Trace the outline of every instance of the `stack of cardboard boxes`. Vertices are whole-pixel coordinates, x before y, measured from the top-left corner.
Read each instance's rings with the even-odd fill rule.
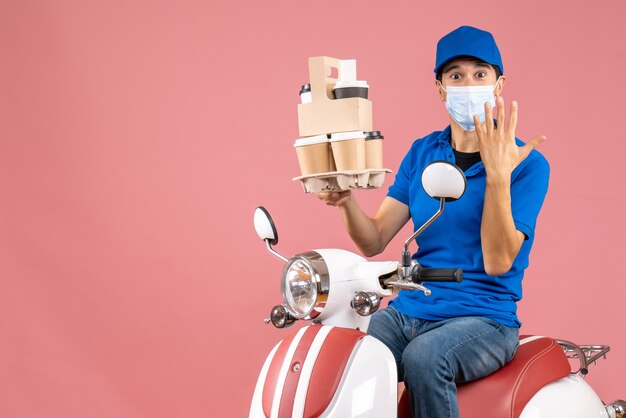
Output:
[[[302,175],[293,179],[301,181],[306,192],[338,191],[359,188],[377,188],[382,186],[386,172],[391,171],[383,168],[382,151],[383,138],[379,131],[372,131],[372,103],[367,98],[368,85],[364,82],[356,80],[356,65],[354,60],[341,60],[334,58],[322,56],[309,58],[310,96],[298,105],[299,139],[294,143]],[[337,78],[331,76],[335,69]]]

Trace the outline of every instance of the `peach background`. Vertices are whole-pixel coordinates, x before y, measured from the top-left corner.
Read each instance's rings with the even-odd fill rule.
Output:
[[[297,135],[296,104],[300,85],[307,80],[307,56],[323,55],[358,59],[360,77],[370,82],[376,128],[385,134],[385,164],[395,171],[413,139],[445,126],[447,116],[434,91],[432,70],[437,39],[461,24],[472,24],[494,32],[503,53],[508,83],[503,97],[520,101],[520,138],[546,134],[550,139],[540,147],[552,164],[551,188],[541,217],[520,311],[524,332],[551,335],[583,343],[605,343],[613,347],[608,359],[592,369],[589,379],[605,401],[626,397],[626,339],[623,326],[625,203],[623,135],[626,55],[623,0],[587,2],[505,1],[461,2],[419,2],[169,1],[67,1],[1,0],[0,5],[0,348],[0,416],[4,418],[49,417],[246,417],[256,378],[266,354],[284,333],[261,322],[280,298],[278,285],[282,264],[267,253],[251,227],[254,207],[264,204],[273,214],[281,235],[278,250],[287,255],[318,247],[355,248],[346,235],[336,210],[322,205],[290,179],[299,173],[292,143]],[[357,193],[363,207],[372,212],[387,189]],[[377,259],[396,260],[408,228]]]

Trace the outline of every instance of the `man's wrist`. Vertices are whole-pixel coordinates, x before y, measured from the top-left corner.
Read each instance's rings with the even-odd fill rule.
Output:
[[[350,193],[345,197],[344,197],[342,202],[336,206],[340,207],[338,208],[343,208],[347,209],[347,205],[348,206],[353,203],[354,200],[353,199],[352,193]]]
[[[495,171],[491,171],[486,173],[486,183],[487,187],[504,188],[510,189],[511,179],[511,173],[507,173]]]

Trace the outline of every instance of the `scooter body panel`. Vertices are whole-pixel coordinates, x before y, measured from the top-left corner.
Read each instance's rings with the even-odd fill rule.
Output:
[[[359,344],[354,350],[342,377],[341,383],[331,403],[327,409],[320,417],[325,418],[343,418],[348,417],[371,418],[397,418],[397,370],[395,360],[386,346],[378,340],[369,335],[361,340]]]
[[[267,357],[264,363],[256,383],[255,389],[252,400],[249,418],[266,418],[266,417],[263,411],[262,398],[263,394],[264,382],[266,381],[268,370],[277,350],[281,343],[279,342],[272,350]]]
[[[320,254],[328,266],[330,279],[330,290],[328,299],[316,320],[326,325],[356,329],[366,332],[370,321],[370,316],[361,316],[350,308],[350,303],[355,294],[360,291],[373,292],[384,297],[390,297],[393,292],[387,289],[382,289],[377,278],[381,275],[397,271],[398,262],[376,262],[368,261],[362,257],[345,250],[337,249],[317,249],[314,251]]]
[[[286,351],[279,349],[282,342],[275,347],[266,360],[256,385],[249,416],[251,418],[314,417],[342,418],[351,416],[368,417],[396,417],[397,405],[397,374],[395,360],[390,352],[384,344],[372,337],[361,333],[358,339],[353,339],[354,344],[341,347],[330,343],[334,336],[328,337],[331,331],[338,333],[355,333],[355,330],[347,330],[324,325],[319,330],[305,355],[305,359],[302,363],[294,392],[292,387],[293,401],[287,398],[289,374],[293,372],[294,358],[300,350],[299,346],[308,327],[298,330]],[[323,362],[324,350],[330,350],[331,357],[343,356],[345,366],[340,373],[332,379],[325,378],[323,382],[316,378],[317,372],[326,367],[326,377],[328,373],[328,364]],[[329,385],[329,380],[337,379],[338,384],[334,393],[327,393],[328,397],[321,396],[315,385]],[[282,362],[277,380],[268,379],[273,359]],[[277,357],[277,352],[286,352],[284,361]],[[264,406],[264,399],[269,393],[271,398],[269,403]],[[324,347],[324,342],[329,342],[328,347]],[[270,383],[274,387],[265,387]]]
[[[572,375],[548,384],[541,389],[531,399],[524,408],[519,418],[554,418],[558,417],[577,418],[608,418],[609,416],[603,403],[592,388],[578,375]]]

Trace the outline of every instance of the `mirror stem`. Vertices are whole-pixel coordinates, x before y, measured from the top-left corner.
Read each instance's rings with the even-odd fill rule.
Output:
[[[415,239],[440,216],[444,209],[445,198],[440,198],[440,203],[439,210],[424,224],[410,237],[405,241],[404,250],[405,254],[409,252],[408,248],[410,243]]]
[[[269,241],[269,239],[267,239],[263,241],[265,241],[268,251],[285,262],[288,262],[288,259],[279,253],[274,250],[271,245]]]

